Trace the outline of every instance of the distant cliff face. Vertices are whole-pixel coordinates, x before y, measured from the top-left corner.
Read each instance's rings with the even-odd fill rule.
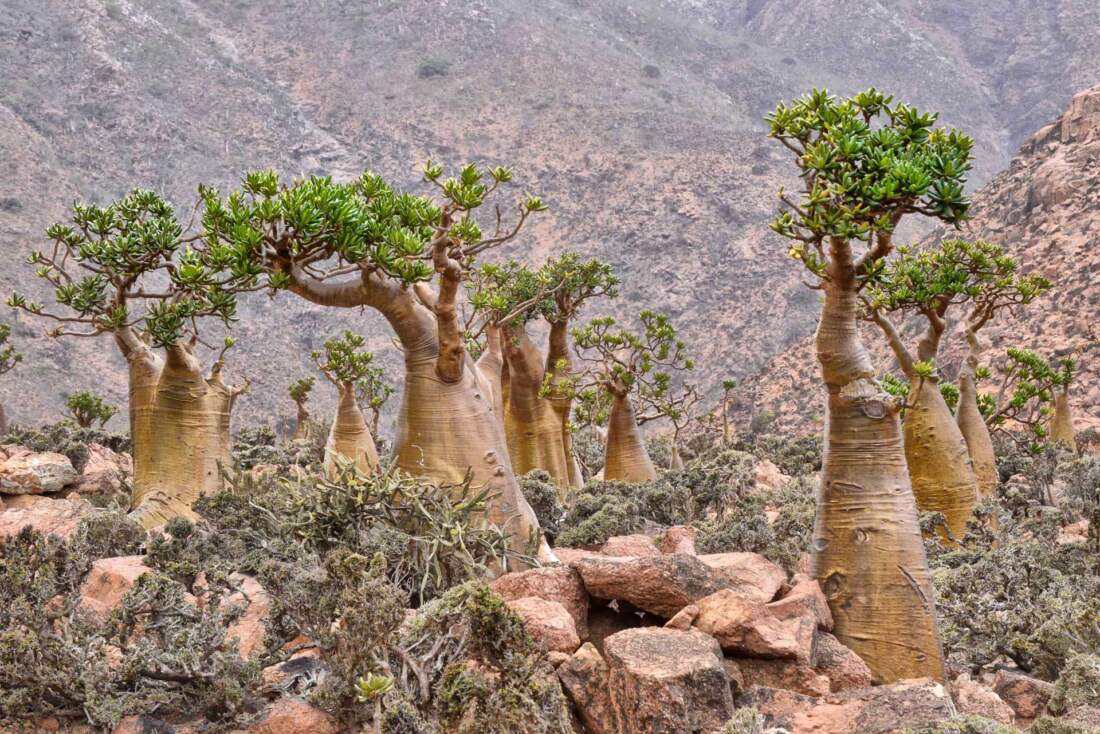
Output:
[[[1004,165],[1025,134],[1058,113],[1073,92],[1100,78],[1100,10],[1094,0],[998,1],[984,3],[802,0],[656,0],[586,3],[575,0],[408,0],[238,3],[230,0],[8,0],[0,27],[0,248],[10,259],[0,273],[0,294],[20,288],[45,298],[21,260],[75,198],[104,202],[136,185],[160,190],[186,211],[199,181],[228,186],[245,170],[273,166],[290,175],[323,172],[350,178],[368,166],[409,187],[419,187],[415,166],[429,156],[455,166],[470,159],[512,165],[522,188],[541,194],[552,207],[522,238],[492,256],[535,261],[567,247],[608,259],[624,278],[623,297],[602,309],[627,317],[646,305],[671,313],[696,355],[704,385],[714,396],[720,378],[749,374],[812,330],[817,301],[785,256],[786,244],[766,231],[776,191],[792,173],[781,147],[767,140],[761,117],[777,103],[823,85],[845,94],[872,84],[942,113],[943,122],[963,127],[978,140],[975,179],[983,182]],[[400,360],[384,322],[369,313],[317,308],[285,295],[271,302],[261,296],[244,301],[229,373],[253,378],[253,393],[239,404],[240,419],[273,423],[294,415],[285,387],[309,368],[308,351],[347,327],[365,333],[396,381]],[[42,324],[12,316],[27,361],[0,384],[0,392],[14,420],[36,422],[57,416],[64,393],[95,386],[119,403],[125,399],[124,362],[107,340],[46,341]],[[318,389],[318,412],[331,408],[333,397]]]
[[[992,348],[987,356],[1017,345],[1050,357],[1076,356],[1081,372],[1070,392],[1077,428],[1100,427],[1100,85],[1074,95],[1066,111],[1027,140],[1009,166],[974,194],[973,218],[959,234],[1003,244],[1020,261],[1025,272],[1040,272],[1055,286],[1026,309],[1001,315],[981,332]],[[800,433],[820,428],[823,401],[811,340],[807,338],[774,357],[760,373],[744,383],[741,415],[776,413],[776,427]],[[949,377],[956,375],[966,348],[957,324],[945,341],[940,367]],[[891,356],[878,331],[867,328],[864,337],[874,349],[880,369],[896,369]],[[951,234],[940,230],[932,238]]]

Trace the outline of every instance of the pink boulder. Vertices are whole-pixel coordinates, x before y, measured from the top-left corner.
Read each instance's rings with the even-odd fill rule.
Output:
[[[550,651],[573,653],[581,644],[573,618],[561,603],[535,597],[507,600],[508,606],[523,620],[525,628],[531,637]]]

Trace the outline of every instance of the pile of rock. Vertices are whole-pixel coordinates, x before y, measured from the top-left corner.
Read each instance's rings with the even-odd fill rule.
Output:
[[[671,528],[656,542],[643,534],[612,538],[598,551],[555,549],[563,564],[507,574],[492,585],[524,621],[530,634],[545,645],[582,724],[590,734],[629,734],[645,732],[719,732],[738,707],[752,706],[764,715],[767,726],[792,733],[888,732],[940,722],[963,712],[1011,723],[1015,712],[988,686],[965,677],[956,688],[957,705],[944,685],[925,679],[873,687],[871,671],[860,657],[832,635],[833,619],[818,582],[799,572],[790,577],[780,567],[754,552],[696,555],[691,528]]]

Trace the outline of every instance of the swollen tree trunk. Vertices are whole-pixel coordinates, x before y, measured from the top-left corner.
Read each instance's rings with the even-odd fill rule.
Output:
[[[978,365],[978,357],[973,347],[959,379],[959,402],[956,413],[956,422],[964,438],[975,474],[980,499],[996,497],[999,481],[999,476],[994,448],[989,428],[979,409],[975,376],[975,371]]]
[[[904,425],[904,438],[905,452],[917,506],[921,511],[942,513],[951,536],[956,540],[962,539],[977,500],[977,484],[965,440],[937,385],[930,381],[917,378],[913,382],[908,398]],[[953,544],[951,538],[944,537],[946,544]]]
[[[558,418],[562,437],[562,444],[566,459],[568,474],[568,487],[575,490],[583,487],[584,480],[579,461],[573,446],[573,432],[570,426],[573,399],[569,397],[552,396],[548,400]],[[572,361],[568,336],[568,319],[551,322],[545,372],[554,376],[556,382],[568,379],[572,371]]]
[[[360,472],[370,474],[377,470],[379,463],[376,445],[355,396],[354,383],[344,382],[339,385],[340,395],[335,418],[330,431],[325,449],[324,468],[326,475],[333,476],[338,473],[337,456],[351,461]]]
[[[295,429],[292,440],[305,440],[309,438],[310,434],[310,424],[311,418],[307,407],[305,401],[296,401],[297,413]]]
[[[524,331],[506,331],[502,338],[509,379],[508,401],[504,409],[504,425],[509,454],[514,472],[519,476],[537,468],[547,472],[558,487],[564,489],[570,487],[570,463],[567,458],[561,417],[550,400],[540,396],[544,375],[544,358]]]
[[[9,431],[9,423],[4,406],[0,403],[0,437],[6,436]]]
[[[1068,395],[1068,385],[1055,393],[1054,400],[1054,413],[1051,423],[1050,435],[1052,442],[1062,447],[1076,453],[1076,438]]]
[[[502,352],[500,328],[491,324],[486,327],[486,342],[484,350],[476,362],[476,366],[491,386],[493,409],[503,431],[504,423],[504,415],[506,379],[505,371],[506,367]]]
[[[934,597],[908,473],[897,410],[875,381],[872,363],[859,335],[857,321],[858,307],[855,270],[849,242],[833,239],[825,302],[816,336],[816,349],[828,395],[823,460],[813,543],[813,574],[822,585],[834,617],[836,636],[865,660],[879,683],[924,676],[945,680],[945,666],[935,618]]]
[[[613,402],[609,417],[606,440],[603,478],[609,481],[646,482],[655,480],[657,475],[647,450],[628,394],[624,393],[620,395],[613,395]]]
[[[228,463],[228,438],[230,397],[224,388],[212,387],[205,378],[198,360],[187,346],[178,344],[169,348],[154,389],[151,406],[140,406],[141,440],[145,445],[140,451],[135,444],[135,476],[131,515],[146,527],[160,525],[177,516],[195,518],[191,506],[197,498],[222,486],[217,466],[219,460]]]

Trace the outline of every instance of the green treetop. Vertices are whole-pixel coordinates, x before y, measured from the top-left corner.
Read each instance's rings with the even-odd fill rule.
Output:
[[[368,375],[372,368],[374,356],[372,352],[362,349],[366,339],[350,331],[345,331],[341,337],[328,340],[324,343],[324,349],[312,352],[311,357],[321,373],[335,385],[352,385]]]
[[[0,323],[0,374],[4,374],[12,370],[16,365],[22,361],[23,356],[14,345],[9,342],[11,334],[11,325]]]
[[[93,392],[85,390],[74,393],[67,398],[66,405],[68,412],[68,416],[82,428],[88,428],[97,422],[101,428],[119,411],[117,407],[106,402],[103,397]]]
[[[295,403],[302,405],[308,402],[311,392],[315,385],[315,378],[312,376],[303,376],[291,384],[288,389],[288,393]]]

